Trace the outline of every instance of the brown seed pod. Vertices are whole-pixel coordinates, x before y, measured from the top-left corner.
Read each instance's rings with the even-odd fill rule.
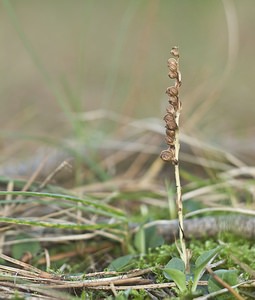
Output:
[[[168,109],[167,107],[167,112],[168,112],[169,108],[171,112],[173,107],[174,111],[177,111],[178,107],[179,101],[177,97],[170,97],[169,100],[168,99],[170,105]]]
[[[175,131],[174,130],[166,129],[166,134],[168,137],[175,138]]]
[[[175,58],[169,58],[168,61],[168,66],[169,70],[173,72],[177,72],[178,67],[178,63]]]
[[[175,149],[173,148],[168,148],[167,150],[163,150],[160,155],[161,159],[164,161],[168,162],[172,162],[174,160],[175,154]]]
[[[168,87],[166,91],[166,93],[169,97],[178,96],[178,89],[174,86],[170,86],[172,87]]]
[[[169,113],[165,115],[164,120],[166,123],[166,128],[172,130],[176,130],[178,127],[176,123],[174,115],[170,113]]]
[[[178,47],[173,47],[171,51],[170,52],[172,55],[179,58],[179,51]]]
[[[169,78],[173,79],[178,78],[178,72],[176,71],[170,71],[168,74]]]
[[[173,145],[175,140],[175,132],[174,130],[166,129],[166,135],[165,139],[167,144],[169,145]]]
[[[167,145],[169,145],[173,146],[175,141],[175,137],[172,137],[166,136],[165,139]]]

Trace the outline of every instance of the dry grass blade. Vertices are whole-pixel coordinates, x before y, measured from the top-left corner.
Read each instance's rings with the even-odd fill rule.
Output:
[[[173,283],[154,283],[149,279],[143,278],[142,275],[148,275],[153,271],[149,267],[148,269],[134,270],[126,273],[112,272],[99,272],[87,274],[83,276],[70,277],[70,280],[62,276],[52,276],[49,274],[45,276],[46,272],[39,274],[37,269],[31,266],[5,256],[2,257],[21,267],[26,267],[34,272],[24,271],[19,268],[3,268],[5,273],[1,275],[4,280],[1,280],[1,289],[6,288],[6,293],[12,294],[8,288],[13,288],[21,292],[24,291],[30,290],[31,293],[36,292],[38,299],[46,299],[50,294],[54,300],[56,297],[60,297],[56,299],[69,299],[67,294],[58,294],[54,289],[68,289],[83,288],[105,290],[112,290],[113,288],[117,290],[127,290],[131,288],[137,290],[142,289],[153,289],[170,288],[176,285]],[[205,285],[208,283],[200,280],[199,285]],[[13,271],[15,274],[15,283],[11,282],[13,277]],[[43,288],[47,286],[47,291]],[[115,275],[110,277],[109,275]]]
[[[25,270],[29,271],[31,276],[40,276],[43,278],[51,278],[55,277],[53,276],[47,272],[41,270],[31,265],[15,259],[3,254],[4,253],[0,254],[0,258],[16,265],[25,269]],[[5,268],[5,266],[1,266],[4,268]]]
[[[69,281],[67,277],[61,276],[53,276],[46,272],[41,272],[37,269],[27,264],[18,261],[4,255],[1,257],[15,264],[22,268],[12,268],[8,267],[1,268],[5,273],[0,275],[2,276],[1,285],[1,289],[6,288],[6,293],[12,294],[7,288],[14,288],[20,292],[30,290],[31,293],[36,292],[38,299],[46,299],[50,294],[54,300],[56,296],[59,299],[68,299],[68,295],[63,294],[63,295],[56,293],[55,289],[72,289],[84,287],[89,289],[110,290],[113,288],[117,290],[137,289],[157,289],[174,287],[175,283],[155,283],[148,279],[142,277],[142,275],[147,275],[152,272],[152,268],[131,271],[126,273],[112,272],[99,272],[87,274],[78,277],[71,276]],[[199,285],[206,285],[206,282],[201,281]],[[15,274],[15,283],[12,282],[14,272]],[[31,271],[21,270],[25,267]],[[47,286],[47,290],[43,289]],[[42,298],[38,297],[42,296]]]
[[[59,289],[79,288],[81,287],[105,289],[107,287],[111,290],[111,285],[118,286],[125,285],[140,286],[136,288],[144,288],[148,284],[153,285],[151,280],[142,277],[142,275],[148,274],[153,271],[150,269],[134,270],[126,273],[110,272],[99,272],[87,274],[76,278],[71,276],[69,280],[63,276],[56,276],[40,270],[30,265],[3,255],[0,257],[20,267],[19,268],[0,266],[1,271],[1,286],[13,286],[12,280],[15,278],[15,282],[14,286],[19,289],[28,289],[32,291],[47,285],[47,289]],[[159,287],[159,285],[155,285],[155,289]],[[28,270],[23,270],[22,268],[26,268]],[[108,275],[116,275],[110,277]]]

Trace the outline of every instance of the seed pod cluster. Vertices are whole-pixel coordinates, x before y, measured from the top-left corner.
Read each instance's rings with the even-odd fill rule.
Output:
[[[176,144],[175,146],[176,138],[176,134],[178,127],[177,114],[179,114],[181,107],[181,103],[179,99],[179,88],[181,85],[181,74],[179,70],[179,54],[178,47],[174,47],[171,51],[172,57],[168,59],[168,67],[169,71],[168,74],[169,78],[175,80],[174,86],[168,87],[166,91],[167,97],[168,95],[168,100],[169,104],[166,110],[167,114],[163,117],[166,124],[166,142],[168,146],[168,149],[162,151],[160,156],[163,161],[170,162],[174,164],[178,164],[176,157]]]

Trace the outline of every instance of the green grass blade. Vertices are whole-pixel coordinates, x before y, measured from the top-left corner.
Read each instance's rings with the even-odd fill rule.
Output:
[[[80,203],[93,207],[97,209],[95,212],[106,215],[106,214],[112,217],[117,218],[123,221],[126,221],[126,217],[124,213],[120,210],[108,205],[100,203],[97,201],[93,199],[93,200],[67,195],[48,193],[39,192],[35,192],[5,191],[0,191],[0,195],[6,196],[7,195],[17,196],[38,197],[44,197],[70,201],[74,203]]]
[[[65,222],[67,223],[61,223],[58,219],[58,221],[54,223],[54,221],[51,222],[27,219],[22,218],[18,218],[0,217],[0,222],[5,223],[23,225],[35,226],[51,228],[65,229],[80,230],[97,230],[117,227],[121,224],[117,223],[112,224],[104,223],[96,224],[92,225],[82,224],[71,223]]]

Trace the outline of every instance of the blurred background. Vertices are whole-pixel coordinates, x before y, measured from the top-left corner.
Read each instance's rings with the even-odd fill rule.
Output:
[[[59,139],[77,134],[77,127],[80,136],[86,135],[87,123],[77,124],[76,113],[85,113],[91,110],[104,109],[137,119],[150,118],[162,121],[162,132],[164,129],[163,118],[167,104],[166,88],[174,83],[167,76],[167,62],[172,46],[178,45],[180,49],[180,65],[183,82],[181,93],[183,108],[181,119],[183,130],[186,134],[209,143],[253,157],[255,146],[254,135],[255,131],[254,120],[255,109],[253,92],[255,71],[254,54],[255,43],[254,32],[254,1],[220,0],[211,1],[197,0],[190,1],[166,0],[107,0],[45,0],[41,1],[27,0],[3,0],[0,5],[0,83],[1,161],[19,156],[31,155],[33,149],[44,143],[49,139]],[[115,130],[110,125],[107,129],[106,123],[98,123],[98,129]]]

